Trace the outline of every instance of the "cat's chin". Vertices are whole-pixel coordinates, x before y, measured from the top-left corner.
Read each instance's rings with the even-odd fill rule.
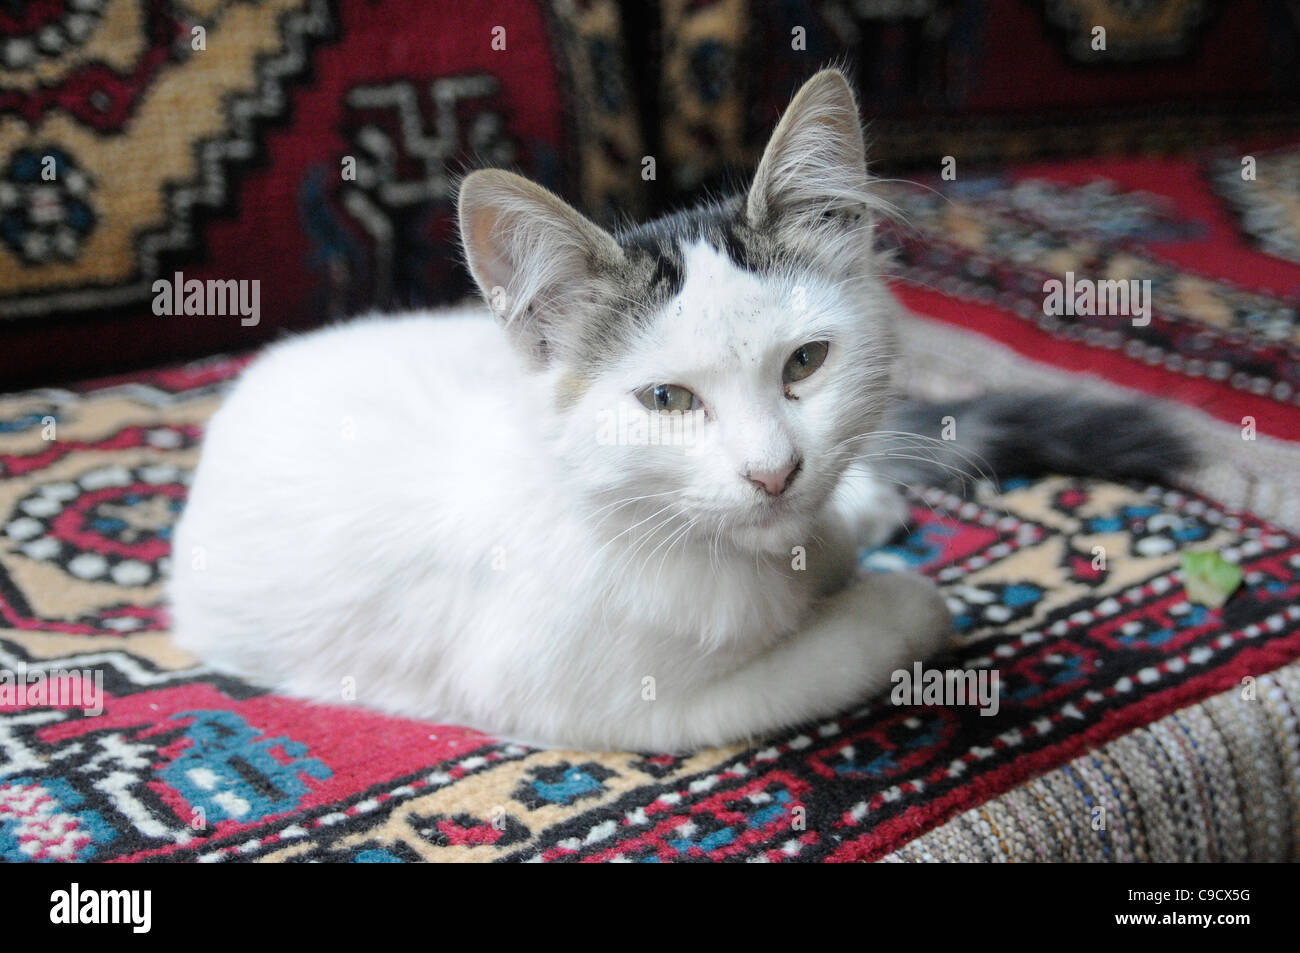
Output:
[[[793,546],[807,545],[808,524],[804,515],[798,511],[787,510],[766,514],[750,524],[737,526],[730,533],[733,543],[740,548],[759,552],[788,554]]]

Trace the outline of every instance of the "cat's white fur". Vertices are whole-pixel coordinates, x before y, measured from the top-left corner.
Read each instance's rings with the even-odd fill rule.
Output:
[[[878,278],[866,223],[829,237],[844,221],[817,213],[861,206],[867,190],[856,107],[841,75],[823,72],[801,91],[773,138],[748,201],[752,219],[774,214],[815,266],[790,267],[759,278],[701,240],[684,249],[681,290],[649,320],[618,330],[616,352],[577,367],[578,342],[565,325],[585,321],[581,301],[599,292],[601,264],[622,255],[613,239],[541,190],[505,173],[475,173],[462,189],[462,222],[470,264],[488,297],[505,294],[506,327],[483,305],[434,314],[366,318],[280,343],[252,364],[210,424],[189,502],[175,535],[171,595],[177,642],[217,667],[296,695],[339,704],[346,699],[407,716],[471,725],[504,737],[574,747],[679,750],[743,739],[845,709],[886,687],[892,672],[934,652],[951,630],[945,607],[932,583],[911,574],[858,575],[855,549],[897,524],[898,499],[854,466],[855,438],[877,426],[890,388],[894,301]],[[610,422],[647,416],[634,393],[654,382],[686,384],[703,400],[690,446],[630,444]],[[785,392],[781,369],[796,347],[821,339],[832,342],[824,366]],[[800,458],[804,462],[785,495],[771,497],[744,477]]]

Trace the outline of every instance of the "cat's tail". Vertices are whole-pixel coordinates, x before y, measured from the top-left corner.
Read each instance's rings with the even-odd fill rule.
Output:
[[[1189,439],[1158,409],[1148,405],[1055,393],[1011,391],[990,393],[964,400],[943,402],[901,401],[886,416],[874,466],[891,478],[915,485],[959,488],[977,479],[1054,473],[1111,479],[1162,482],[1194,466],[1198,457]]]

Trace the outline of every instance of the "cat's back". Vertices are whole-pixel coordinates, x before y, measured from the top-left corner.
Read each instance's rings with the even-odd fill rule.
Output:
[[[278,469],[298,480],[297,491],[347,484],[353,464],[373,474],[387,466],[416,466],[426,457],[438,461],[437,471],[449,475],[462,455],[447,451],[471,439],[483,450],[484,420],[508,427],[519,374],[503,335],[483,308],[466,308],[441,312],[361,318],[286,340],[270,347],[247,368],[206,429],[198,479],[215,470],[226,483],[256,482],[260,492],[274,489],[263,484]]]
[[[264,412],[299,413],[322,418],[336,409],[344,409],[353,420],[381,407],[386,414],[407,417],[423,411],[436,412],[450,424],[462,418],[444,403],[455,398],[462,409],[467,391],[481,391],[489,397],[516,376],[514,359],[501,333],[484,309],[469,306],[445,311],[362,317],[278,342],[265,350],[245,371],[208,428],[212,432],[251,406]]]
[[[176,537],[178,548],[190,545],[239,551],[244,562],[277,550],[331,552],[340,547],[398,542],[413,521],[432,527],[449,527],[448,508],[481,491],[484,477],[503,471],[519,447],[513,358],[491,318],[473,310],[362,319],[287,340],[268,349],[247,369],[205,430],[200,460]],[[468,533],[477,529],[462,519]]]

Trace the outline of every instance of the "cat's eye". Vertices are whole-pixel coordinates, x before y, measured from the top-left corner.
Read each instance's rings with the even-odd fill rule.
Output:
[[[636,393],[638,400],[649,410],[663,412],[684,412],[699,409],[702,405],[694,393],[686,388],[678,385],[660,384],[647,387]]]
[[[788,385],[802,380],[808,377],[821,367],[825,360],[829,349],[829,342],[823,341],[809,342],[795,350],[788,360],[783,370],[783,384]]]

